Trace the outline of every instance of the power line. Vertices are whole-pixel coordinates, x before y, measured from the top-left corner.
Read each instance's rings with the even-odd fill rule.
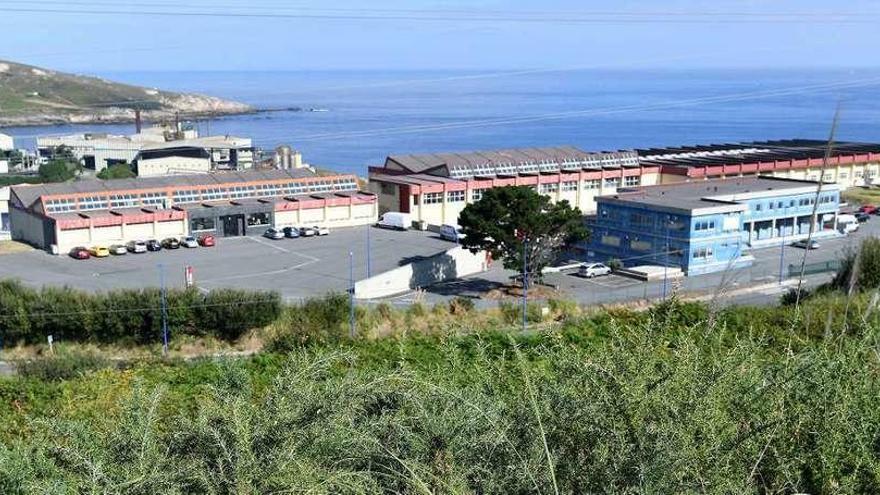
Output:
[[[586,13],[579,17],[575,15],[561,16],[556,12],[551,16],[517,16],[508,11],[496,13],[475,11],[469,15],[455,14],[439,11],[410,12],[401,10],[377,14],[369,10],[346,12],[317,11],[292,13],[278,12],[254,12],[248,7],[249,12],[158,10],[140,9],[136,10],[9,7],[1,6],[0,11],[22,13],[53,13],[77,15],[88,15],[231,18],[252,19],[295,19],[361,21],[467,22],[510,23],[597,24],[698,24],[805,23],[872,24],[877,21],[877,14],[870,13],[860,14],[811,13],[773,14],[717,13],[704,12],[695,16],[686,12],[672,13]]]

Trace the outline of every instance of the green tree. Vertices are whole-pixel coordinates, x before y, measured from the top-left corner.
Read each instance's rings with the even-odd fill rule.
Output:
[[[118,179],[131,178],[135,177],[135,173],[132,170],[130,165],[123,163],[121,164],[115,164],[105,168],[97,173],[97,178],[106,180],[109,179]]]
[[[831,285],[835,288],[849,292],[851,290],[864,291],[880,288],[880,239],[870,237],[863,240],[858,248],[845,250],[840,267]]]
[[[504,267],[513,270],[520,270],[523,265],[524,242],[526,260],[529,272],[539,277],[542,269],[552,262],[561,249],[567,244],[586,239],[588,235],[581,211],[563,200],[553,204],[547,196],[539,194],[529,187],[519,186],[487,189],[480,200],[467,206],[460,215],[459,222],[464,238],[461,244],[472,251],[486,250],[496,259],[502,260]]]
[[[53,160],[45,164],[44,164],[39,167],[39,176],[43,182],[64,182],[73,178],[74,174],[68,162],[61,160]]]

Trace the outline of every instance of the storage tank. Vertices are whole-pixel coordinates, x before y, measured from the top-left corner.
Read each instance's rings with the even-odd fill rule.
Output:
[[[275,160],[275,167],[279,169],[290,169],[292,165],[292,151],[291,146],[283,145],[276,148],[275,153],[274,162]]]

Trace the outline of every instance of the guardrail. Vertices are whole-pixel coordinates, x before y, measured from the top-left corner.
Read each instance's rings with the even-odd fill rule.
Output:
[[[830,272],[836,272],[840,267],[840,260],[834,260],[821,262],[807,263],[804,267],[804,274],[807,275]],[[789,264],[788,269],[788,276],[793,277],[800,276],[801,270],[801,266],[798,264]]]

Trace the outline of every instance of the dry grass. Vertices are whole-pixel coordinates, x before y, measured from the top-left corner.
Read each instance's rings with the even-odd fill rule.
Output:
[[[17,241],[7,240],[2,240],[0,243],[0,255],[18,253],[32,251],[34,248],[29,245]]]
[[[875,204],[880,203],[880,188],[867,188],[857,187],[848,189],[842,193],[843,199],[850,203],[857,204]]]

